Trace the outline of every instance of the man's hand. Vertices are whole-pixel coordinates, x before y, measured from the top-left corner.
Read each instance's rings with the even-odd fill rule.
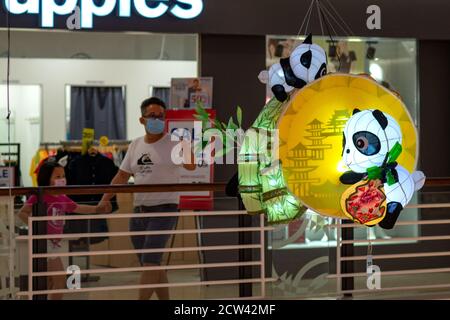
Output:
[[[181,142],[183,157],[183,167],[187,170],[191,170],[189,171],[195,170],[196,166],[195,163],[194,154],[193,154],[190,141],[189,141],[182,139]]]
[[[112,206],[110,201],[103,200],[101,201],[100,201],[96,208],[96,213],[102,214],[111,213],[112,211]]]

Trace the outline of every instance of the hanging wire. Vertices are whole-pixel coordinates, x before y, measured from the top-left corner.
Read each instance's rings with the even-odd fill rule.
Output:
[[[12,175],[10,174],[11,170],[11,119],[10,96],[10,62],[11,40],[10,12],[7,8],[6,10],[7,34],[7,52],[6,85],[6,97],[7,113],[6,117],[8,130],[7,136],[8,134],[8,157],[9,183],[9,192],[10,198],[12,195]],[[10,0],[8,0],[8,6],[10,9]]]
[[[353,36],[354,34],[352,30],[345,21],[332,4],[329,0],[324,0],[331,8],[331,9],[340,20],[347,29],[348,30],[350,35]]]
[[[316,5],[319,21],[322,36],[324,35],[324,31],[322,21],[322,17],[321,13],[320,4],[319,0],[316,0]]]
[[[308,20],[305,30],[305,34],[306,33],[309,23],[310,16],[312,11],[313,5],[315,1],[316,0],[311,0],[310,6],[309,7],[304,17],[301,25],[298,31],[297,36],[297,37],[301,34],[303,27],[305,24],[306,20]]]
[[[339,24],[335,19],[332,14],[328,11],[323,3],[320,3],[320,6],[321,12],[324,17],[325,24],[329,35],[330,40],[332,44],[336,49],[336,55],[338,59],[338,66],[337,71],[339,72],[341,68],[341,58],[338,52],[337,51],[337,41],[333,38],[329,29],[330,27],[332,30],[334,35],[338,38],[338,34],[332,23],[330,23],[329,19],[330,17],[335,21],[338,26]]]
[[[334,28],[333,24],[330,23],[329,25],[332,31],[332,34],[336,36],[337,39],[338,37],[338,33],[337,33],[335,28]],[[326,17],[330,18],[330,17],[329,13],[326,12],[328,11],[326,11],[324,6],[322,4],[321,8],[323,11],[323,13]],[[334,18],[334,17],[331,16],[331,18],[335,19]]]
[[[344,35],[349,37],[350,35],[350,34],[343,26],[335,17],[329,10],[331,10],[332,9],[328,9],[322,2],[321,4],[321,8],[324,14],[326,15],[333,20],[336,25],[342,30]],[[337,37],[337,33],[335,31],[335,33]]]
[[[368,243],[367,254],[368,258],[370,256],[372,256],[372,252],[373,248],[372,242],[370,236],[370,234],[371,228],[366,228],[367,232],[367,237]]]
[[[5,8],[6,13],[7,35],[7,51],[6,90],[6,94],[7,116],[6,114],[8,137],[8,173],[9,181],[8,185],[9,191],[9,198],[11,201],[12,197],[13,180],[11,160],[11,119],[10,96],[10,64],[11,42],[11,33],[10,14],[9,10]],[[12,272],[13,259],[11,253],[12,248],[14,239],[14,229],[11,225],[11,221],[10,219],[9,241],[10,253],[9,260],[10,267],[9,274],[10,280],[9,287],[11,294],[11,299],[13,296],[12,292],[14,284],[14,276]],[[14,200],[9,202],[12,203],[12,208],[9,208],[9,210],[14,210]],[[8,0],[8,8],[12,7],[10,6],[10,0]]]
[[[328,20],[325,16],[323,12],[322,7],[319,1],[319,11],[321,15],[323,20],[324,20],[325,26],[327,30],[328,35],[330,39],[330,40],[337,50],[337,44],[330,31],[330,27],[329,26],[330,24]],[[339,66],[338,64],[338,69],[337,71],[339,72],[341,68],[341,58],[339,54],[336,49],[336,57],[337,55]]]
[[[312,13],[313,7],[311,7],[311,10],[309,12],[307,23],[304,34],[306,35],[309,34],[309,30],[310,30],[309,28],[310,20]],[[312,5],[314,2],[314,0],[313,0]]]

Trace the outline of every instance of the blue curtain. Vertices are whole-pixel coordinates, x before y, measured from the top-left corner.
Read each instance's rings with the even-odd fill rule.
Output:
[[[160,99],[168,104],[169,103],[170,95],[170,88],[158,87],[154,87],[152,96],[156,97]],[[170,106],[169,107],[170,109]]]
[[[122,87],[93,87],[71,86],[70,122],[69,139],[74,140],[78,140],[82,138],[82,130],[85,128],[93,128],[95,131],[95,138],[98,139],[102,136],[106,136],[110,139],[117,139],[122,140],[126,139],[126,124],[125,101]]]

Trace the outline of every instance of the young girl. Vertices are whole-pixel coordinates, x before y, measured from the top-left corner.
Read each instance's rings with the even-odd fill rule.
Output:
[[[47,216],[60,216],[66,213],[71,213],[90,214],[110,212],[111,208],[86,205],[78,205],[65,195],[45,195],[43,199],[47,209]],[[65,186],[66,184],[64,167],[54,160],[46,159],[43,163],[38,172],[37,181],[39,186]],[[66,278],[63,274],[58,276],[51,276],[47,277],[47,286],[48,290],[62,289],[66,289]],[[34,194],[27,201],[18,213],[19,218],[26,223],[28,223],[28,218],[32,212],[32,206],[37,202],[37,198]],[[64,224],[64,220],[49,220],[47,226],[47,234],[51,235],[58,234],[63,234]],[[62,239],[47,239],[47,253],[60,253],[65,251],[62,247]],[[52,257],[48,259],[47,268],[48,271],[65,271],[61,257]],[[48,297],[52,300],[61,300],[64,294],[52,294]]]

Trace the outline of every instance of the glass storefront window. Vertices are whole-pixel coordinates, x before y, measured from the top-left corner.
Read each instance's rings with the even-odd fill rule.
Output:
[[[45,30],[21,30],[12,30],[11,57],[16,58],[69,59],[67,58],[80,59],[134,60],[146,60],[197,61],[198,52],[197,41],[197,35],[189,34],[161,34],[137,32],[97,32]],[[7,48],[7,31],[0,29],[0,52],[2,57],[6,56]]]
[[[21,144],[20,164],[21,180],[17,185],[32,186],[33,182],[29,174],[32,169],[33,158],[42,147],[46,153],[51,149],[57,149],[57,145],[62,141],[81,139],[81,130],[85,127],[96,126],[95,139],[105,135],[111,140],[128,141],[142,135],[142,128],[136,125],[140,115],[140,103],[149,96],[149,88],[169,88],[173,78],[198,77],[198,36],[193,34],[161,34],[137,32],[100,32],[12,29],[11,34],[11,100],[11,142]],[[7,31],[0,28],[0,70],[6,70],[7,44]],[[0,85],[0,112],[6,115],[6,85]],[[0,143],[7,143],[7,122],[3,118],[0,122]],[[91,121],[92,105],[98,114],[99,121]],[[152,93],[164,96],[157,90],[152,90]],[[0,80],[6,83],[6,73]],[[108,133],[99,133],[103,128]],[[80,117],[86,120],[81,122]]]
[[[324,48],[328,55],[328,72],[337,72],[357,74],[364,73],[370,75],[387,87],[400,93],[403,100],[417,126],[419,122],[417,60],[417,44],[415,39],[365,38],[336,38],[334,43],[327,37],[315,36],[312,41]],[[272,64],[279,62],[280,58],[288,57],[293,49],[304,40],[304,37],[274,36],[267,36],[266,65],[268,69]],[[266,93],[271,96],[270,87]]]
[[[21,181],[13,181],[17,184],[22,184],[28,186],[32,186],[31,178],[28,174],[32,157],[39,146],[41,135],[41,119],[42,97],[42,88],[40,85],[26,84],[12,84],[9,90],[11,105],[10,103],[11,112],[10,123],[11,127],[10,134],[10,139],[12,143],[20,143],[20,152],[16,156],[17,150],[9,152],[7,144],[8,130],[8,121],[3,116],[0,120],[0,143],[4,144],[0,152],[0,165],[9,159],[8,153],[13,153],[11,161],[17,161],[21,172]],[[7,88],[5,83],[0,86],[0,114],[5,115],[7,114],[6,98],[7,94]]]

